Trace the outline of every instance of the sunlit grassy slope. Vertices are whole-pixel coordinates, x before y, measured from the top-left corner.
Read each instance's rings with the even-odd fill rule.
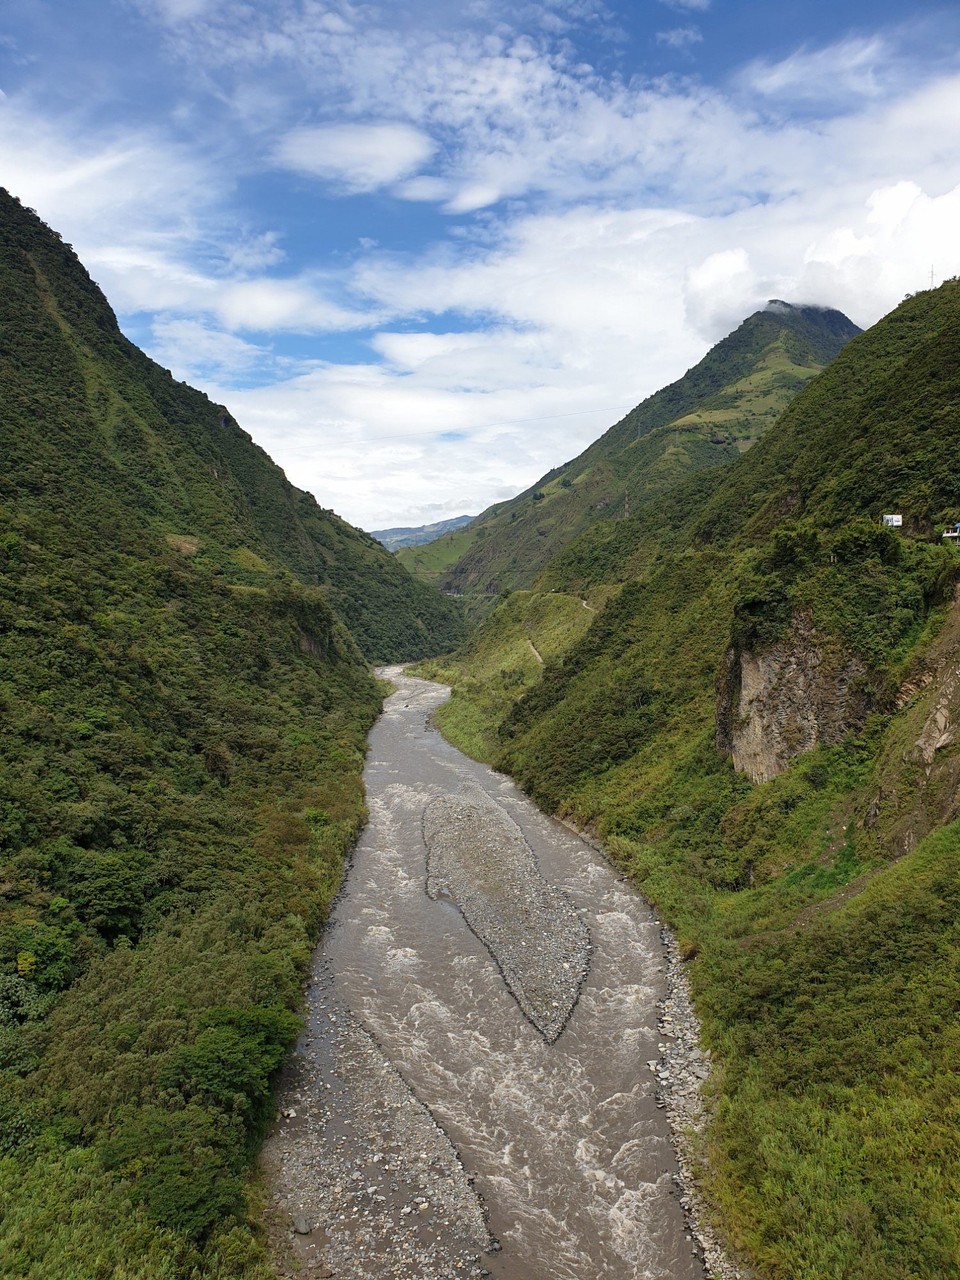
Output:
[[[498,748],[493,730],[507,708],[539,680],[544,663],[558,661],[586,632],[596,611],[584,599],[566,594],[518,591],[511,594],[497,611],[495,620],[482,623],[450,667],[443,657],[419,664],[414,670],[420,675],[456,685],[449,701],[438,710],[436,717],[446,736],[463,751],[477,759],[489,760]]]
[[[447,570],[462,556],[472,543],[474,536],[471,525],[444,535],[424,545],[400,548],[394,553],[398,561],[415,577],[435,583],[439,582]]]
[[[733,460],[763,435],[796,393],[859,329],[838,312],[776,305],[749,318],[677,382],[647,399],[572,461],[556,469],[515,499],[496,505],[476,519],[463,540],[445,539],[420,566],[447,589],[462,592],[467,600],[487,610],[502,590],[529,587],[542,569],[579,534],[599,520],[628,518],[646,501],[672,487],[680,478]]]
[[[445,730],[515,776],[541,805],[590,827],[678,930],[716,1067],[707,1188],[718,1224],[764,1280],[937,1280],[960,1275],[960,913],[960,604],[954,603],[960,556],[939,541],[942,525],[960,517],[960,282],[913,297],[843,351],[793,402],[779,423],[738,462],[683,482],[622,520],[597,523],[555,558],[529,592],[508,598],[446,673],[454,688]],[[790,646],[797,617],[815,633],[824,669],[839,655],[857,658],[859,695],[870,710],[861,728],[798,756],[772,781],[754,786],[718,747],[718,701],[740,656]],[[519,622],[542,599],[561,597],[599,606],[582,637],[569,636],[542,668],[520,663]],[[902,536],[878,527],[884,510],[904,513]]]

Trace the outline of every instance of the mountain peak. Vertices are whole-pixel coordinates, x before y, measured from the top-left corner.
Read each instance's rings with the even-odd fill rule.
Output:
[[[575,458],[541,478],[531,489],[486,511],[468,527],[473,534],[443,544],[451,555],[440,581],[446,589],[495,598],[500,591],[530,585],[543,567],[580,533],[598,520],[622,518],[690,473],[732,461],[762,437],[796,393],[861,330],[840,311],[773,300],[745,320],[675,382],[646,399]]]

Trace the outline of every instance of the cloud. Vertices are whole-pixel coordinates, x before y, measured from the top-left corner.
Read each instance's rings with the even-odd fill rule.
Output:
[[[276,231],[252,232],[224,212],[231,185],[222,181],[217,165],[152,130],[79,130],[74,121],[50,122],[16,99],[0,100],[0,151],[4,158],[4,180],[9,189],[65,236],[119,312],[178,314],[195,319],[208,316],[230,330],[320,332],[365,327],[379,318],[343,299],[344,281],[332,272],[303,271],[280,278],[267,273],[285,259]]]
[[[606,78],[579,57],[569,32],[554,34],[565,4],[481,30],[417,26],[415,3],[389,29],[375,9],[338,3],[209,4],[192,16],[172,1],[165,6],[165,47],[181,56],[176,122],[141,130],[46,117],[40,99],[0,102],[0,136],[12,187],[74,243],[113,302],[142,331],[153,317],[152,352],[224,402],[302,486],[365,527],[420,523],[420,513],[457,514],[508,496],[580,450],[641,398],[676,378],[731,328],[770,297],[837,306],[865,325],[930,279],[960,271],[960,167],[953,123],[960,114],[960,78],[907,58],[891,33],[753,63],[731,83]],[[341,232],[336,255],[281,230],[283,204],[293,190],[303,209]],[[302,358],[309,341],[284,346],[284,335],[349,333],[351,362]],[[347,192],[376,191],[358,223],[348,221],[336,199]],[[450,215],[448,228],[411,204],[429,202]],[[833,93],[826,106],[804,94],[812,82]],[[267,183],[260,207],[240,204]],[[416,243],[421,218],[433,241]],[[291,183],[290,170],[321,181]]]
[[[376,315],[343,307],[325,296],[322,287],[318,287],[308,279],[277,279],[263,278],[220,285],[205,308],[218,316],[229,329],[252,331],[282,331],[309,332],[341,330],[367,326],[376,320]]]
[[[280,142],[275,152],[279,164],[301,173],[337,183],[350,192],[368,192],[395,182],[412,174],[431,158],[437,146],[426,133],[408,124],[395,123],[352,123],[305,126],[292,130]]]
[[[796,145],[808,150],[811,142],[797,122],[766,132],[751,127],[751,116],[798,102],[822,118],[865,101],[881,104],[931,73],[895,34],[847,39],[820,49],[801,49],[780,61],[755,60],[736,77],[734,94],[696,82],[606,78],[578,58],[570,41],[544,32],[529,6],[511,15],[498,3],[478,6],[475,26],[460,9],[461,26],[447,25],[451,14],[430,9],[430,23],[396,20],[391,26],[378,11],[332,2],[300,6],[279,0],[247,12],[224,0],[222,8],[176,35],[175,46],[195,77],[215,78],[219,98],[281,163],[356,193],[389,187],[403,200],[436,204],[458,217],[513,201],[539,197],[562,203],[628,199],[686,203],[737,193],[768,198],[792,183]],[[658,33],[662,47],[688,51],[701,33],[687,23]],[[305,103],[340,120],[315,126],[301,124]],[[578,6],[577,21],[608,20],[589,6]],[[702,0],[682,0],[678,7],[689,13],[706,8]],[[514,25],[525,17],[532,26],[523,34]],[[572,7],[557,4],[549,11],[564,14]]]
[[[218,4],[220,0],[134,0],[138,7],[148,16],[166,25],[173,26],[192,22],[207,16]]]
[[[826,113],[839,103],[881,97],[888,93],[897,71],[897,61],[893,49],[882,36],[850,38],[819,49],[803,48],[778,61],[754,60],[743,69],[738,78],[741,86],[762,97],[784,101],[813,103]]]
[[[187,381],[194,379],[212,381],[227,379],[235,385],[249,375],[268,369],[274,374],[276,363],[270,350],[208,325],[198,320],[160,315],[153,320],[151,349],[154,357],[178,378]]]
[[[42,209],[51,221],[90,228],[109,217],[113,236],[125,225],[158,236],[196,235],[196,224],[188,225],[216,203],[217,193],[202,162],[185,146],[174,143],[158,129],[84,129],[78,121],[50,121],[36,109],[12,96],[0,99],[0,149],[4,163],[4,184],[28,203]]]
[[[673,9],[681,11],[700,12],[704,12],[710,8],[711,0],[661,0],[661,2]]]
[[[210,391],[219,399],[225,399],[244,426],[296,480],[363,528],[385,527],[383,522],[416,523],[427,505],[438,515],[454,515],[513,495],[546,469],[543,437],[548,431],[565,457],[600,432],[611,420],[609,391],[598,408],[574,414],[561,386],[509,387],[488,380],[499,356],[510,353],[506,342],[484,348],[482,334],[474,368],[478,376],[485,365],[489,376],[481,389],[466,390],[461,383],[462,367],[455,372],[444,359],[426,361],[417,374],[401,378],[387,365],[326,366],[270,388],[237,391],[226,387]],[[508,357],[507,368],[519,368]]]
[[[691,25],[658,32],[656,36],[657,42],[675,49],[682,49],[694,44],[702,42],[703,36],[698,28]]]
[[[259,270],[276,265],[285,259],[285,253],[279,242],[280,237],[276,231],[267,231],[256,235],[248,235],[238,239],[228,250],[226,256],[230,267],[238,271],[247,272]]]
[[[747,249],[741,246],[711,254],[687,270],[683,286],[686,315],[698,333],[720,337],[729,332],[747,315],[760,308],[761,302],[756,278]]]

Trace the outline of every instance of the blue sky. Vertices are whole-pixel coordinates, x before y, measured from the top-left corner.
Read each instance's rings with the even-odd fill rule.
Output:
[[[837,306],[865,326],[908,293],[960,270],[960,12],[956,5],[768,0],[641,0],[634,4],[579,1],[355,4],[307,0],[8,0],[0,17],[0,180],[73,243],[115,308],[126,333],[178,375],[223,401],[299,485],[367,529],[444,518],[511,495],[577,452],[635,402],[676,377],[769,296]]]

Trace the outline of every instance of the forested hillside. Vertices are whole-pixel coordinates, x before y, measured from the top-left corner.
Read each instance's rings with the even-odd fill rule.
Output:
[[[626,519],[596,524],[548,566],[531,592],[509,598],[445,673],[457,686],[443,722],[450,737],[509,770],[542,805],[590,827],[678,930],[716,1067],[708,1189],[716,1219],[733,1245],[768,1280],[938,1278],[960,1276],[960,1038],[960,821],[960,554],[940,540],[943,527],[960,519],[960,282],[914,296],[846,348],[795,400],[774,428],[740,461],[686,481]],[[598,610],[586,631],[568,634],[543,664],[519,664],[509,647],[518,616],[534,619],[537,599],[580,598]],[[884,512],[903,513],[902,533],[879,526]]]
[[[323,588],[332,608],[348,625],[368,659],[400,661],[459,639],[459,618],[450,602],[410,578],[378,542],[318,506],[313,497],[295,487],[220,405],[175,379],[122,336],[109,306],[72,251],[6,192],[0,195],[0,334],[3,343],[4,471],[0,496],[45,519],[86,520],[109,541],[113,527],[134,527],[145,540],[160,537],[222,581],[264,588],[285,579]]]
[[[403,553],[403,563],[449,590],[462,592],[475,607],[504,590],[531,586],[538,573],[573,539],[598,521],[630,516],[647,501],[671,489],[683,477],[733,460],[762,437],[793,397],[860,329],[839,312],[772,301],[765,310],[752,315],[676,382],[646,399],[575,459],[549,473],[527,491],[482,513],[465,531],[438,540],[425,556]]]
[[[339,882],[344,854],[363,819],[361,774],[366,731],[377,713],[381,693],[364,659],[420,655],[458,636],[459,622],[442,597],[411,580],[386,551],[299,492],[221,409],[156,366],[123,338],[106,303],[70,249],[5,193],[0,211],[0,937],[0,1274],[42,1280],[261,1275],[263,1251],[251,1219],[249,1163],[271,1114],[271,1080],[297,1033],[302,976],[316,931]]]

